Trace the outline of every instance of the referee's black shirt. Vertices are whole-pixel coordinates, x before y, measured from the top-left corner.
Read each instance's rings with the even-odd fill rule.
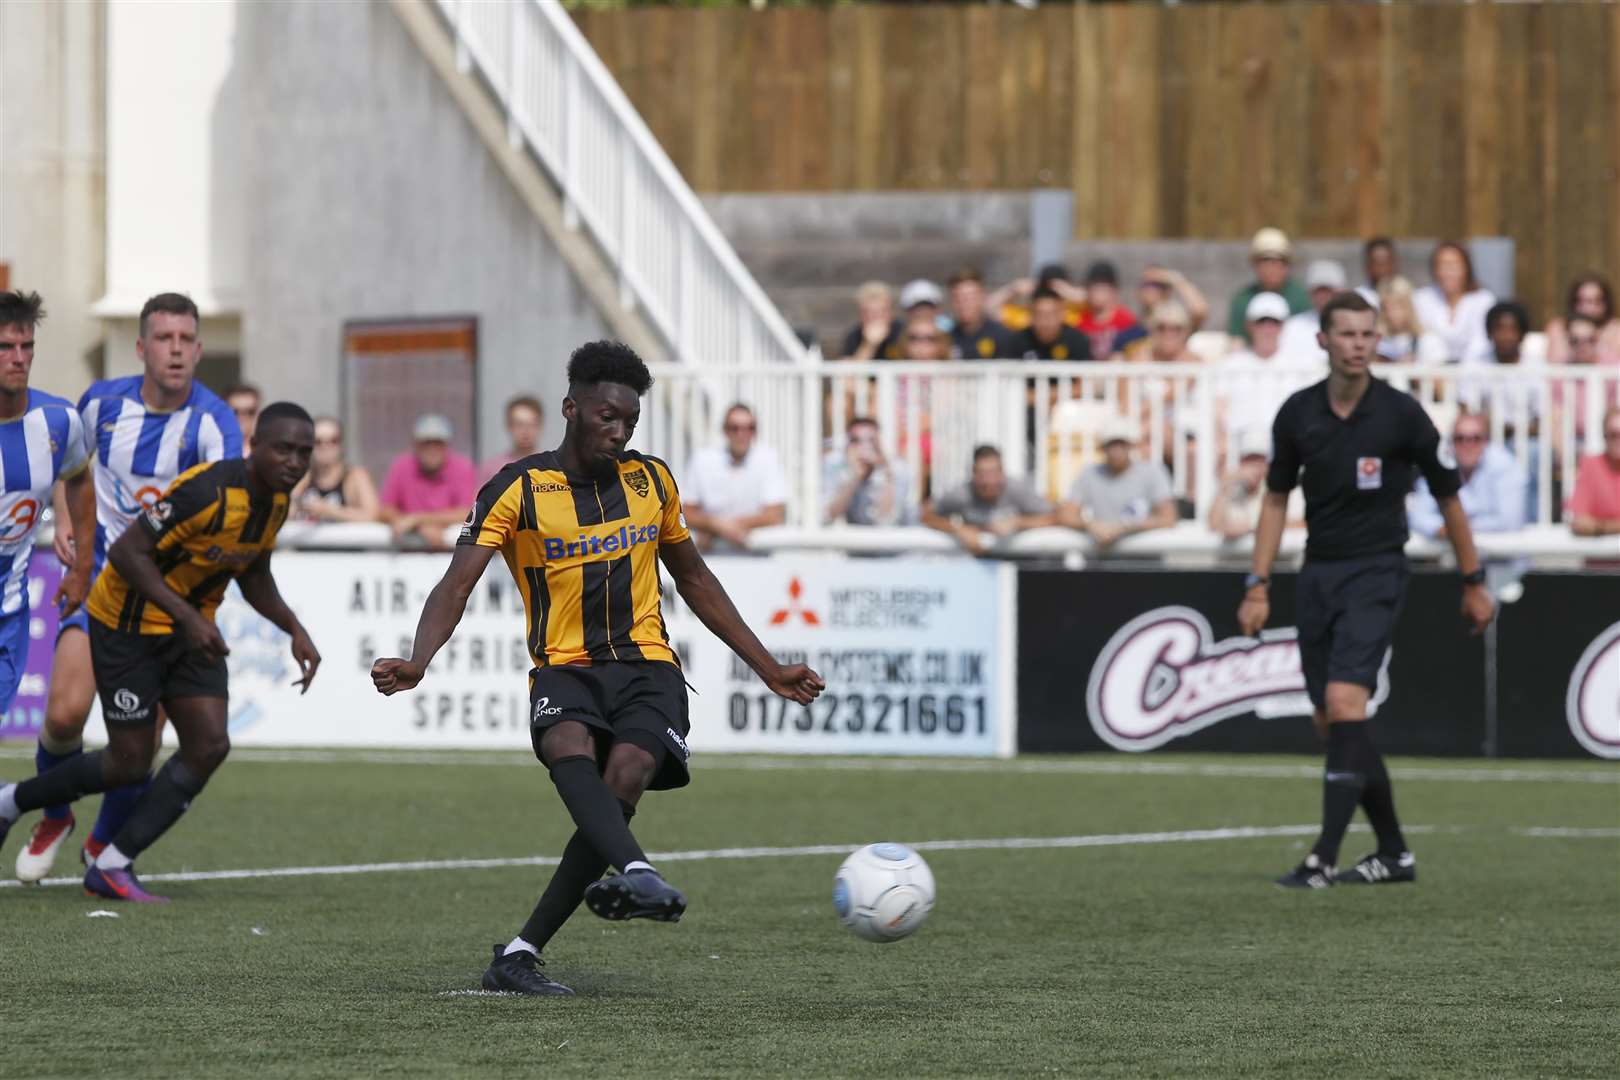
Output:
[[[1295,393],[1282,405],[1273,424],[1273,452],[1266,483],[1272,492],[1287,493],[1301,482],[1305,494],[1307,529],[1306,558],[1313,560],[1336,560],[1402,550],[1409,536],[1404,499],[1413,486],[1415,470],[1421,469],[1434,496],[1438,498],[1457,494],[1462,483],[1454,462],[1440,460],[1440,435],[1424,409],[1413,397],[1375,378],[1349,417],[1342,420],[1331,410],[1326,380]]]

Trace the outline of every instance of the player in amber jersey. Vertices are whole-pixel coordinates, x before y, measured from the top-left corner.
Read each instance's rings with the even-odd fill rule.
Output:
[[[78,755],[23,783],[0,786],[0,842],[19,814],[126,784],[145,776],[154,756],[158,706],[162,705],[179,738],[179,750],[167,760],[118,833],[90,865],[84,881],[86,892],[111,899],[163,902],[142,888],[131,861],[175,824],[228,754],[226,645],[213,619],[229,581],[236,579],[246,602],[291,637],[291,650],[306,690],[321,660],[307,633],[282,599],[270,570],[270,553],[288,508],[288,494],[307,472],[313,448],[313,421],[300,406],[277,402],[260,415],[250,456],[199,465],[184,473],[114,541],[87,602],[93,669],[109,737],[107,749]]]
[[[686,899],[656,872],[628,827],[643,791],[681,787],[688,782],[686,688],[659,609],[659,559],[689,607],[779,695],[806,705],[825,688],[821,677],[804,665],[780,665],[749,630],[687,533],[675,481],[664,462],[627,449],[652,377],[639,357],[622,343],[594,342],[575,350],[568,367],[570,390],[561,410],[568,424],[560,448],[509,464],[480,491],[446,574],[429,596],[417,629],[411,659],[379,659],[372,668],[373,681],[384,696],[415,687],[460,620],[464,604],[498,550],[524,595],[530,656],[531,739],[576,826],[552,879],[521,932],[508,945],[497,944],[482,983],[488,989],[540,995],[572,993],[537,970],[541,950],[583,900],[602,918],[678,921]],[[621,873],[601,878],[610,865]]]

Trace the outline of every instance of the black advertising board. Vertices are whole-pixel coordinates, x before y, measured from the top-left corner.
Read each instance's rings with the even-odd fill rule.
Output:
[[[1314,753],[1321,747],[1311,727],[1292,635],[1294,575],[1278,575],[1272,587],[1272,619],[1258,641],[1239,637],[1235,617],[1243,586],[1240,573],[1102,569],[1081,571],[1027,570],[1018,582],[1018,748],[1023,753],[1154,749]],[[1380,747],[1391,754],[1478,755],[1486,741],[1486,669],[1484,641],[1465,634],[1459,612],[1460,585],[1454,572],[1414,572],[1377,701],[1376,734]]]
[[[1497,634],[1496,658],[1500,754],[1509,757],[1597,756],[1620,758],[1620,571],[1574,573],[1538,573],[1525,576],[1522,597],[1502,607]]]

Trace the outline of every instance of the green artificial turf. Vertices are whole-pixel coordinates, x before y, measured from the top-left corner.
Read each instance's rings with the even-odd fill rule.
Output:
[[[1620,771],[1600,764],[1395,762],[1397,799],[1420,862],[1419,884],[1287,894],[1268,883],[1302,856],[1306,836],[926,852],[940,886],[936,910],[915,938],[881,947],[854,939],[837,924],[829,896],[840,854],[670,858],[661,867],[692,901],[680,925],[606,924],[582,910],[547,950],[550,973],[580,993],[568,1000],[470,996],[491,951],[520,927],[550,869],[530,866],[154,883],[174,901],[161,909],[89,900],[74,886],[0,889],[0,1076],[944,1076],[1615,1076],[1620,1060]],[[1307,759],[1154,755],[1030,759],[905,770],[891,763],[702,758],[692,788],[647,796],[635,826],[650,852],[966,839],[1102,836],[1314,824],[1320,788]],[[523,754],[434,754],[409,765],[336,753],[287,762],[245,751],[227,765],[176,830],[140,860],[143,873],[557,855],[571,829],[541,768]],[[0,758],[4,778],[30,769],[22,747]],[[0,853],[7,877],[27,820]],[[1346,862],[1370,847],[1361,832],[1346,842]],[[1536,827],[1596,831],[1568,836],[1526,835]]]

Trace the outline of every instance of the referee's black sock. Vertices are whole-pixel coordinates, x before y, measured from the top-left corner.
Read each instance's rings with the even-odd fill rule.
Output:
[[[1329,728],[1329,743],[1324,774],[1322,830],[1312,850],[1325,865],[1336,865],[1342,840],[1368,783],[1364,751],[1369,745],[1365,722],[1332,723]]]
[[[171,757],[157,773],[131,815],[112,840],[112,847],[131,861],[175,824],[207,783],[207,777],[200,777],[176,755]]]
[[[607,863],[623,871],[629,863],[646,862],[646,857],[630,830],[622,812],[622,805],[605,783],[593,758],[581,754],[560,759],[550,764],[550,776],[578,829]]]
[[[1361,799],[1361,804],[1377,837],[1377,854],[1395,858],[1407,850],[1395,809],[1391,782],[1381,754],[1371,740],[1369,732],[1365,751],[1369,758],[1368,781]]]
[[[103,750],[75,755],[46,772],[17,783],[15,795],[19,810],[23,812],[72,802],[86,795],[108,790],[109,785],[103,776]]]
[[[520,932],[519,939],[541,951],[582,902],[585,888],[600,878],[607,868],[609,862],[600,855],[581,831],[576,830],[566,845],[559,863],[541,898]],[[634,807],[621,801],[620,805],[627,825],[635,812]]]

